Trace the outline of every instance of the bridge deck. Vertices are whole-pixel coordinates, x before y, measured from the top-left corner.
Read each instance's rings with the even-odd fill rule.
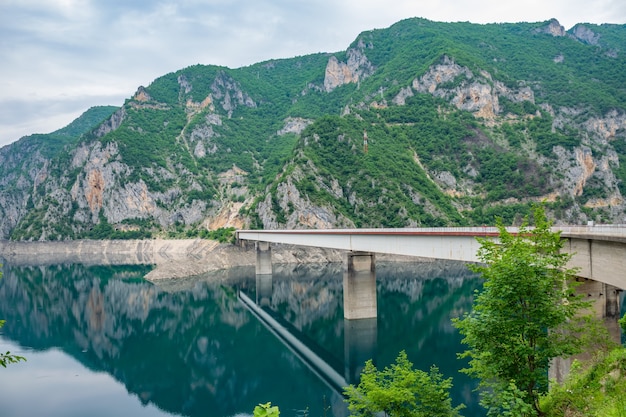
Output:
[[[244,240],[327,248],[358,252],[369,252],[474,262],[478,262],[477,254],[480,247],[476,237],[497,238],[498,234],[497,227],[478,227],[422,228],[390,229],[386,228],[374,229],[253,230],[236,231],[237,239]],[[599,225],[595,226],[554,226],[553,231],[560,231],[563,238],[568,240],[566,250],[574,255],[569,266],[581,268],[580,276],[608,283],[617,287],[626,289],[626,225]],[[509,232],[516,233],[520,230],[515,227],[506,227]]]

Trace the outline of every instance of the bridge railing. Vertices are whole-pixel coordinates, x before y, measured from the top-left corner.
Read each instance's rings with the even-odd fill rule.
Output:
[[[265,234],[311,234],[338,235],[342,234],[363,235],[453,235],[461,236],[465,235],[478,236],[494,236],[498,234],[498,229],[493,226],[480,226],[476,227],[434,227],[412,228],[376,228],[342,229],[294,229],[256,230],[240,230],[235,233],[253,233],[257,232]],[[607,225],[603,224],[601,225],[581,225],[553,226],[552,231],[559,231],[565,235],[609,235],[626,236],[626,224]],[[518,233],[519,227],[510,226],[505,229],[511,233]]]

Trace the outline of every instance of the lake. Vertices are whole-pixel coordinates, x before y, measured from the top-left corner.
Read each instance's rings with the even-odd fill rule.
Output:
[[[449,319],[460,316],[471,307],[473,292],[481,282],[460,263],[446,262],[421,263],[377,263],[378,319],[366,321],[343,320],[342,265],[276,266],[269,286],[258,292],[254,268],[238,268],[193,278],[161,281],[155,284],[142,279],[151,268],[145,266],[31,265],[4,265],[0,288],[0,317],[7,321],[0,333],[0,349],[27,357],[27,361],[0,369],[0,416],[44,416],[250,416],[255,405],[268,402],[280,407],[281,416],[341,417],[349,414],[338,389],[317,375],[316,371],[242,303],[240,293],[260,303],[261,308],[285,326],[300,342],[351,383],[365,359],[371,357],[380,369],[392,363],[402,349],[418,369],[428,370],[434,363],[446,377],[453,377],[453,404],[466,403],[465,416],[484,416],[473,390],[477,383],[457,371],[465,364],[455,357],[464,348]]]

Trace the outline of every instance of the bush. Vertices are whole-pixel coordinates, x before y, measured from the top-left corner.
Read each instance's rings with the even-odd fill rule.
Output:
[[[413,365],[407,358],[406,352],[401,351],[394,364],[379,372],[371,360],[367,361],[364,369],[361,374],[361,381],[357,387],[351,385],[345,388],[346,401],[353,416],[362,417],[371,416],[381,412],[388,416],[413,416],[445,417],[459,416],[459,411],[463,406],[452,407],[449,391],[452,386],[451,379],[443,379],[436,366],[432,366],[429,373],[419,370],[413,370]]]

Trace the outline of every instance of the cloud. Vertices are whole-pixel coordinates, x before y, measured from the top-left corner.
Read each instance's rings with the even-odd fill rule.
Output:
[[[239,67],[270,59],[283,58],[319,52],[333,52],[345,49],[362,31],[387,27],[403,18],[418,17],[442,21],[469,21],[477,23],[527,21],[543,21],[555,17],[568,29],[578,21],[624,23],[626,19],[626,3],[621,0],[569,0],[510,2],[499,0],[480,0],[469,2],[462,0],[393,0],[207,0],[3,0],[0,4],[0,108],[12,117],[0,116],[0,146],[29,133],[53,131],[71,122],[71,118],[92,106],[110,104],[120,105],[141,85],[146,85],[159,76],[197,63]]]

